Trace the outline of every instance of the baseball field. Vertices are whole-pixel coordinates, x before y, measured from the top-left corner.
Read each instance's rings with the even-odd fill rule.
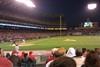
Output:
[[[53,48],[54,47],[63,47],[67,49],[70,47],[80,47],[89,49],[93,49],[97,47],[99,47],[100,49],[100,36],[58,36],[60,37],[56,37],[42,38],[38,39],[26,40],[26,42],[21,41],[17,41],[19,45],[20,50],[49,50]],[[9,51],[14,50],[14,46],[11,46],[12,42],[4,42],[0,43],[0,48],[2,48],[6,51],[11,50]]]

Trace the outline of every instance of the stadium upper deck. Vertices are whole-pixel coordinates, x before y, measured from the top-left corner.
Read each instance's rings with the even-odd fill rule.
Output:
[[[21,4],[16,3],[14,0],[0,0],[0,20],[2,22],[1,20],[6,20],[8,21],[4,23],[8,23],[21,24],[25,25],[38,26],[39,26],[47,28],[60,28],[60,17],[58,17],[62,14],[51,14],[45,13],[35,10],[26,8],[26,7]],[[63,22],[62,25],[63,28],[66,28],[66,24],[64,20],[64,17],[61,18],[63,18],[62,21]]]

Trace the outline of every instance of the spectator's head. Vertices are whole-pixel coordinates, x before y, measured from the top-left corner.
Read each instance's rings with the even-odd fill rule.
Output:
[[[78,56],[82,56],[82,48],[76,48],[76,54],[77,58]]]
[[[32,55],[33,52],[31,51],[30,50],[29,55]]]
[[[66,52],[65,48],[61,47],[62,48],[58,48],[58,50],[54,53],[55,57],[58,57],[63,56],[67,53]]]
[[[72,58],[64,56],[62,56],[56,59],[52,62],[51,63],[49,67],[76,67],[76,63]]]
[[[100,55],[100,48],[95,48],[95,52],[99,55]]]
[[[86,48],[82,48],[82,53],[85,53],[87,51]]]
[[[8,59],[10,57],[10,53],[7,53],[6,56]]]
[[[27,58],[28,57],[28,53],[25,53],[24,56],[24,58]]]
[[[23,55],[26,53],[23,51],[22,54]]]
[[[13,52],[12,50],[12,55],[18,56],[18,52],[14,50]]]
[[[91,51],[89,49],[85,50],[85,51],[82,55],[84,56],[82,57],[86,57],[87,55],[87,54]]]
[[[71,57],[72,57],[76,56],[76,52],[74,48],[72,47],[68,49],[66,56]]]
[[[59,48],[53,48],[52,51],[52,55],[56,54],[55,53],[58,49]]]
[[[100,67],[100,60],[98,56],[95,52],[96,51],[90,51],[86,57],[85,62],[85,66],[90,67]]]

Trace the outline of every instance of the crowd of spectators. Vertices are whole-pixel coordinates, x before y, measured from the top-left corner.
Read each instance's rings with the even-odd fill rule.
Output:
[[[100,67],[100,48],[96,48],[93,50],[89,50],[85,48],[76,48],[70,47],[67,51],[65,48],[61,47],[55,47],[57,48],[53,48],[51,51],[52,55],[50,55],[50,57],[46,59],[46,66],[44,67]],[[23,51],[21,55],[19,55],[17,51],[13,50],[11,54],[10,53],[6,53],[6,55],[1,47],[0,49],[0,61],[1,59],[0,63],[0,67],[7,67],[5,66],[10,67],[36,67],[36,60],[35,56],[34,56],[32,51],[29,51],[29,53],[27,53]]]
[[[82,27],[84,28],[76,28],[73,30],[69,30],[69,34],[74,35],[100,35],[100,28],[99,27],[95,28],[94,27],[92,28],[86,28]]]
[[[8,28],[2,27],[4,28],[0,28],[0,41],[2,42],[6,41],[19,40],[23,40],[24,39],[25,40],[37,38],[44,38],[57,36],[64,35],[99,35],[100,33],[99,29],[95,30],[90,30],[92,29],[88,30],[78,30],[80,29],[76,30],[69,30],[65,31],[67,30],[63,31],[62,29],[61,34],[59,30],[49,30],[35,29],[28,29],[24,28],[26,29],[22,28],[12,28],[14,27],[10,28]]]
[[[2,48],[0,48],[0,67],[35,67],[36,65],[36,60],[33,54],[32,53],[34,52],[30,51],[29,53],[22,52],[22,55],[19,55],[17,51],[14,50],[14,52],[13,50],[11,54],[9,53],[4,54],[4,52]]]
[[[74,48],[72,47],[67,50],[63,49],[65,48],[59,47],[61,48],[53,48],[52,51],[52,56],[49,57],[46,61],[46,67],[100,67],[100,48],[96,48],[93,50],[88,50],[85,48]]]
[[[4,28],[0,28],[0,40],[3,41],[10,41],[15,39],[16,41],[16,39],[20,40],[25,39],[25,40],[30,39],[39,38],[43,38],[55,36],[59,36],[60,35],[59,31],[53,31],[41,30],[37,29],[39,30],[33,29],[14,29]],[[66,31],[62,31],[62,35],[66,35]]]

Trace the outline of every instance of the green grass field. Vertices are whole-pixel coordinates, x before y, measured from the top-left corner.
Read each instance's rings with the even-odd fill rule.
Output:
[[[28,46],[19,46],[20,48],[20,50],[49,50],[53,48],[54,47],[63,47],[67,49],[70,47],[82,47],[90,49],[95,49],[93,48],[99,47],[100,49],[100,36],[60,36],[62,37],[57,37],[47,38],[35,39],[31,40],[27,40],[26,43],[25,42],[24,45],[30,45]],[[14,46],[10,46],[11,44],[11,42],[6,42],[4,43],[0,43],[0,47],[4,49],[5,50],[14,50]],[[19,43],[22,44],[23,44],[24,43],[23,42],[20,41]]]

